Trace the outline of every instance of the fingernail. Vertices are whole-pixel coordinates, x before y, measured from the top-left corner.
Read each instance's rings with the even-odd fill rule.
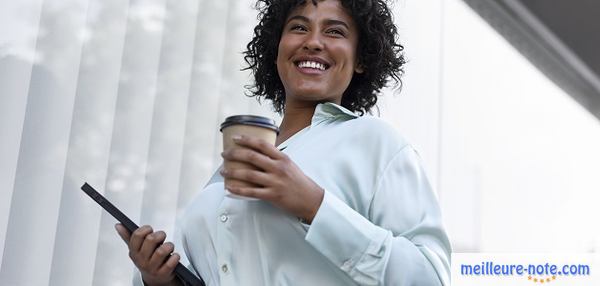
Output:
[[[238,141],[242,139],[242,136],[240,135],[236,135],[232,136],[232,138],[234,141]]]
[[[227,174],[228,171],[226,169],[222,169],[221,168],[220,173],[223,175]]]

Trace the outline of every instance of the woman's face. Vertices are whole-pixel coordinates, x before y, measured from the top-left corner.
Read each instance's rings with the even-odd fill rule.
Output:
[[[342,96],[351,81],[354,72],[362,72],[357,63],[356,54],[358,39],[358,31],[352,18],[346,11],[339,0],[327,0],[321,1],[315,6],[312,1],[307,0],[305,4],[294,9],[290,14],[285,22],[278,50],[277,65],[278,73],[285,89],[286,97],[286,106],[293,104],[313,104],[317,102],[327,101],[340,104]]]

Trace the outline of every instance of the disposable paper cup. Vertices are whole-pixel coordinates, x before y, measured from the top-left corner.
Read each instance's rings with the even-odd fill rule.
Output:
[[[232,139],[235,135],[239,136],[243,135],[249,137],[260,138],[274,145],[279,130],[274,120],[265,117],[252,115],[238,115],[227,117],[225,121],[221,124],[220,129],[223,135],[223,151],[235,148],[246,148],[235,143]],[[244,169],[248,169],[259,170],[252,165],[240,162],[225,160],[224,162],[224,166],[227,170]],[[225,179],[225,185],[240,187],[261,187],[244,181],[231,179]],[[227,196],[229,197],[241,199],[252,200],[253,198],[242,197],[231,193],[227,190],[225,190]]]

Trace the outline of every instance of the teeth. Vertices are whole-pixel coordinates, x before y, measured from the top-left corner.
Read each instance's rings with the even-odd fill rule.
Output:
[[[303,61],[298,63],[298,67],[303,68],[310,68],[322,70],[325,70],[325,65],[317,62],[311,61]]]

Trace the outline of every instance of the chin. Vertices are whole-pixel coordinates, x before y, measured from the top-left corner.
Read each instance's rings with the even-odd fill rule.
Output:
[[[301,91],[297,92],[295,97],[300,100],[320,101],[324,100],[328,97],[321,91],[317,90],[308,90],[304,91]]]
[[[320,86],[317,86],[312,85],[308,86],[303,86],[294,90],[294,94],[296,94],[300,97],[320,97],[325,96],[328,94],[328,90]]]

